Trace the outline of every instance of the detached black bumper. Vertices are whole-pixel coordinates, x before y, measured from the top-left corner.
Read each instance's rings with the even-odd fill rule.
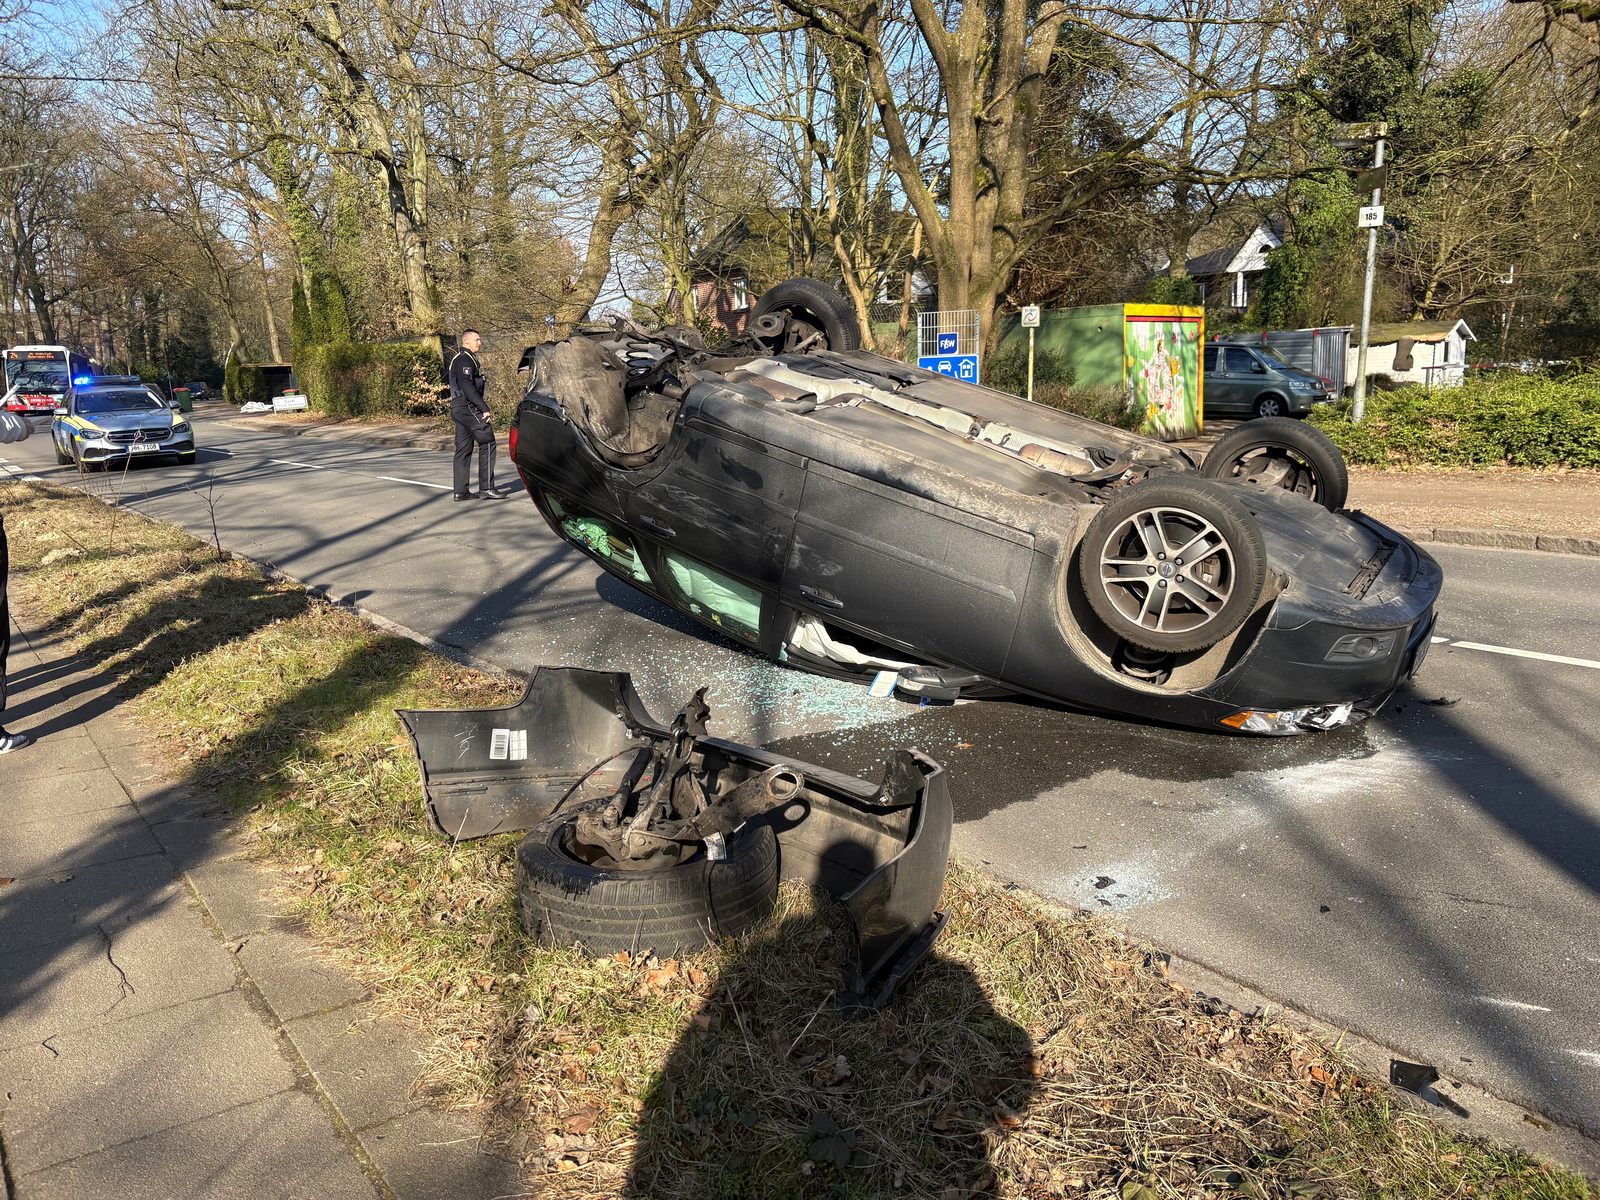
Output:
[[[777,834],[781,876],[822,887],[845,904],[856,929],[859,958],[841,1005],[877,1007],[929,950],[945,924],[938,907],[948,863],[954,812],[941,765],[916,751],[897,750],[890,756],[880,785],[738,743],[702,735],[693,739],[693,752],[713,755],[736,782],[784,766],[804,779],[800,792],[762,817]],[[645,711],[626,674],[566,668],[538,668],[517,704],[492,710],[400,710],[421,764],[425,804],[439,834],[458,840],[514,831],[545,828],[588,795],[601,795],[620,786],[639,750],[665,746],[674,734]]]

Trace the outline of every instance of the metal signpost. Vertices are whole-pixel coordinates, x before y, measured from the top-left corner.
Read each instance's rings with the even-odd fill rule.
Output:
[[[1361,207],[1358,216],[1358,228],[1368,229],[1368,240],[1360,334],[1353,394],[1352,421],[1358,423],[1363,419],[1366,395],[1368,350],[1372,296],[1374,284],[1377,235],[1384,221],[1384,209],[1381,203],[1385,144],[1387,125],[1384,121],[1341,125],[1332,143],[1337,147],[1347,149],[1363,148],[1370,143],[1376,143],[1372,171],[1364,173],[1363,178],[1371,177],[1373,184],[1370,205]]]
[[[1035,335],[1040,322],[1040,308],[1036,305],[1028,305],[1021,308],[1021,326],[1027,329],[1029,334],[1028,355],[1027,390],[1026,397],[1031,403],[1033,400],[1034,370]]]
[[[919,366],[972,383],[978,383],[980,378],[980,337],[979,316],[976,311],[946,311],[919,313]]]

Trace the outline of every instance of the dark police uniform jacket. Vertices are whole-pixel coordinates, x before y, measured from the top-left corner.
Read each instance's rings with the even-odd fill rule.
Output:
[[[451,415],[454,419],[464,421],[470,424],[472,415],[487,415],[489,410],[484,397],[484,378],[477,356],[471,351],[462,348],[457,350],[449,365],[448,376]]]

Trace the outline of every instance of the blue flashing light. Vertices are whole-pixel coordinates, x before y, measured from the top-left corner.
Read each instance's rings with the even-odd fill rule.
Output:
[[[82,386],[92,384],[93,380],[93,376],[86,376],[84,377],[78,377],[73,379],[73,385]]]

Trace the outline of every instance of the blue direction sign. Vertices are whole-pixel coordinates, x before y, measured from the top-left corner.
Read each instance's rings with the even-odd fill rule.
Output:
[[[932,356],[920,356],[919,367],[974,383],[978,382],[978,355],[941,354]],[[940,335],[941,343],[945,335]],[[955,334],[949,337],[954,340]]]

